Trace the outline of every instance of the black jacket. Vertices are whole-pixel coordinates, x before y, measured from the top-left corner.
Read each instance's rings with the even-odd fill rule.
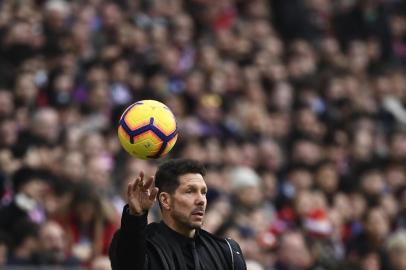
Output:
[[[246,265],[239,245],[233,240],[220,238],[200,229],[196,233],[196,237],[192,239],[184,237],[172,230],[162,222],[147,224],[147,215],[137,217],[133,216],[128,213],[128,206],[125,206],[123,211],[121,223],[121,228],[115,233],[110,247],[109,254],[113,270],[187,270],[187,261],[191,259],[186,257],[188,250],[186,245],[191,241],[195,245],[199,255],[202,270],[246,270]]]

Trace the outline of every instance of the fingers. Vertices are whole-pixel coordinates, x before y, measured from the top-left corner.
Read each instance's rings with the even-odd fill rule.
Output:
[[[154,187],[151,192],[149,196],[149,198],[151,201],[155,199],[157,194],[158,194],[159,189],[156,187]]]
[[[130,197],[130,195],[134,192],[135,192],[137,186],[139,182],[139,179],[138,178],[136,179],[135,180],[130,182],[129,184],[128,182],[127,191],[127,196]]]
[[[146,191],[151,189],[151,187],[155,186],[153,185],[154,183],[154,176],[151,176],[151,178],[150,176],[144,184],[142,188],[143,191]]]
[[[129,198],[132,190],[132,183],[130,183],[132,182],[128,183],[127,188],[127,198]]]
[[[128,184],[128,188],[127,192],[129,196],[130,194],[130,192],[134,192],[138,189],[139,189],[144,192],[150,190],[153,186],[154,188],[154,176],[149,177],[144,183],[143,177],[144,179],[144,173],[141,171],[139,176],[131,183]]]

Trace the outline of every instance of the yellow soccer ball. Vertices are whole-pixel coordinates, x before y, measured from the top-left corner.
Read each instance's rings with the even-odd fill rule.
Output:
[[[141,100],[130,105],[124,112],[120,118],[118,129],[118,138],[123,148],[131,155],[141,159],[156,159],[164,156],[168,154],[175,144],[178,136],[178,131],[175,117],[171,110],[163,103],[153,100]]]

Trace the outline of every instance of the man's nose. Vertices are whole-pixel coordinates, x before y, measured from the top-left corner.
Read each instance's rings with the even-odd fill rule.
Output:
[[[196,203],[196,204],[200,205],[204,205],[205,201],[206,203],[206,198],[205,194],[200,194],[197,196]]]

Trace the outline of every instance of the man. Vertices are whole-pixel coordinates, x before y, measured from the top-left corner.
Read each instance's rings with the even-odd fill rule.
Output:
[[[279,244],[277,255],[278,258],[272,270],[299,270],[314,269],[312,266],[313,263],[311,254],[308,246],[303,236],[300,232],[292,231],[288,231],[282,235],[280,239]]]
[[[402,270],[406,269],[406,233],[403,231],[398,231],[389,236],[389,237],[386,244],[386,250],[388,257],[388,262],[386,263],[389,263],[390,267],[385,265],[386,269],[401,270]]]
[[[145,181],[142,171],[137,179],[128,185],[128,203],[124,208],[122,216],[121,227],[115,234],[110,247],[110,257],[113,270],[192,270],[246,270],[245,262],[239,245],[229,238],[225,239],[217,237],[201,229],[207,204],[206,196],[207,188],[204,178],[205,170],[201,164],[195,161],[186,159],[179,159],[165,162],[159,167],[155,177],[151,177]],[[147,226],[147,214],[157,196],[163,219],[160,223],[152,223]]]
[[[37,258],[38,264],[42,265],[53,266],[61,266],[72,267],[80,265],[80,260],[72,255],[68,255],[67,252],[68,244],[65,231],[57,222],[53,221],[47,221],[40,227],[39,232],[39,246],[37,252]]]

